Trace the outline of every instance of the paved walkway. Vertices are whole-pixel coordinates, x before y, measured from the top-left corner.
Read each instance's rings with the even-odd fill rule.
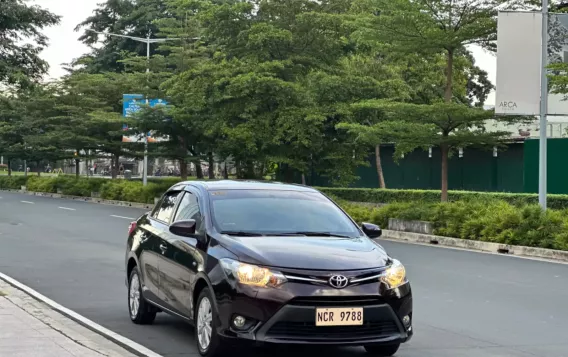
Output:
[[[53,310],[46,305],[34,299],[25,293],[12,287],[0,279],[0,357],[71,357],[75,356],[86,357],[134,357],[134,355],[101,336],[87,329]]]

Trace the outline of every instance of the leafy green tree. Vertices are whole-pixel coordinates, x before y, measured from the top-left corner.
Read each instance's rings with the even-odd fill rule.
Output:
[[[340,78],[340,60],[352,50],[346,37],[348,31],[339,13],[346,13],[350,2],[338,1],[315,2],[302,0],[242,3],[213,4],[200,12],[198,18],[203,28],[201,39],[216,51],[213,57],[171,81],[168,93],[176,103],[192,113],[193,118],[200,123],[206,123],[204,133],[209,144],[214,143],[218,154],[225,157],[232,156],[237,163],[239,174],[244,177],[262,176],[263,168],[270,167],[270,161],[281,162],[305,175],[311,167],[334,180],[348,181],[353,175],[353,149],[335,128],[341,114],[333,99],[316,92],[326,86],[338,97],[342,95],[340,85],[332,86],[331,82]],[[339,167],[349,168],[337,173]]]
[[[0,29],[0,85],[8,85],[25,86],[38,80],[47,72],[48,66],[46,62],[39,57],[40,51],[47,46],[47,37],[41,32],[45,28],[59,23],[60,17],[48,11],[37,6],[31,6],[22,0],[4,0],[1,2]]]
[[[83,30],[80,40],[91,47],[91,52],[78,59],[74,63],[84,65],[83,70],[92,73],[109,72],[121,72],[125,69],[123,60],[133,55],[146,56],[146,44],[128,39],[119,37],[101,35],[87,30],[90,29],[98,31],[145,38],[149,35],[155,37],[159,30],[153,21],[157,19],[167,17],[168,15],[166,2],[162,0],[142,0],[138,1],[122,0],[108,0],[99,4],[94,14],[83,21],[76,27],[76,31]],[[157,46],[151,46],[151,55],[157,54]],[[94,46],[100,42],[102,42],[102,46]]]
[[[489,50],[495,50],[498,9],[513,8],[517,5],[506,0],[463,1],[443,0],[423,0],[419,1],[401,0],[364,0],[358,3],[360,11],[367,14],[356,21],[362,26],[358,34],[363,38],[375,37],[394,52],[419,54],[425,56],[444,56],[444,66],[443,103],[435,98],[430,102],[423,105],[395,104],[379,101],[372,101],[360,104],[358,108],[385,110],[395,120],[417,117],[424,126],[421,131],[428,131],[434,126],[438,131],[436,135],[419,146],[435,145],[440,147],[442,158],[441,186],[442,190],[442,201],[447,201],[448,181],[448,158],[452,149],[475,144],[480,145],[494,145],[499,138],[503,138],[503,133],[486,133],[483,127],[485,120],[491,118],[492,112],[470,107],[474,105],[481,106],[492,88],[482,70],[468,71],[455,69],[475,68],[471,54],[465,49],[469,45],[478,45]],[[398,138],[397,144],[405,148],[412,147],[416,137],[422,134],[408,130],[408,134]],[[415,125],[417,120],[411,120]]]
[[[15,93],[11,96],[3,96],[0,100],[0,138],[2,155],[10,162],[15,159],[20,159],[38,163],[44,161],[56,161],[66,156],[65,151],[55,143],[46,140],[55,128],[47,122],[47,118],[57,114],[55,90],[53,86],[49,85],[37,85],[26,90]]]

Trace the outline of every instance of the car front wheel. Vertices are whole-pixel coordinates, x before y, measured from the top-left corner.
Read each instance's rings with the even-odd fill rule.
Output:
[[[208,357],[216,357],[224,355],[225,348],[222,344],[221,338],[217,333],[216,326],[216,322],[218,318],[213,301],[213,297],[209,289],[206,288],[201,291],[197,301],[195,313],[195,331],[197,344],[200,355]]]
[[[389,357],[394,355],[398,350],[400,346],[400,344],[394,344],[392,345],[369,345],[365,346],[365,351],[366,349],[367,353],[373,356],[380,357]]]
[[[156,309],[155,309],[147,303],[142,294],[140,275],[137,266],[132,271],[129,278],[128,299],[129,314],[132,321],[137,324],[152,324],[156,316]]]

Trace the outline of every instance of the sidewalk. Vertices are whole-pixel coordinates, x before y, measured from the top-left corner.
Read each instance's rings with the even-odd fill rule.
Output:
[[[34,299],[25,293],[14,288],[0,279],[0,357],[71,357],[75,356],[86,357],[132,357],[136,356],[119,346],[62,315],[54,311],[48,306]]]

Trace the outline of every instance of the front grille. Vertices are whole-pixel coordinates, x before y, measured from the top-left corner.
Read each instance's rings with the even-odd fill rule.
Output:
[[[364,338],[377,338],[391,336],[400,332],[394,321],[368,321],[360,326],[316,326],[314,322],[299,322],[281,321],[272,326],[268,331],[268,335],[291,339],[345,339],[354,340]]]
[[[300,297],[292,299],[289,303],[290,305],[303,306],[326,307],[340,307],[344,306],[348,307],[355,306],[361,307],[381,304],[385,302],[379,298],[370,296],[314,296],[310,297]]]

